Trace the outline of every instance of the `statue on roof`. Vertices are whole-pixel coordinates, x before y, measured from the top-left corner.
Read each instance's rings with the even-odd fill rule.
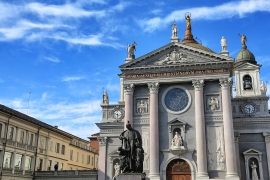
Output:
[[[134,42],[130,47],[130,44],[128,44],[127,49],[126,47],[128,54],[128,58],[130,58],[135,59],[135,55],[134,52],[136,49],[136,45],[137,45],[135,41]]]
[[[246,44],[247,40],[246,36],[243,34],[242,35],[238,34],[241,38],[242,48],[245,49],[247,48]]]
[[[177,37],[178,29],[175,22],[172,24],[172,37]]]
[[[185,15],[186,23],[186,28],[187,30],[191,30],[191,13],[187,12]]]
[[[224,37],[223,35],[220,42],[221,42],[222,51],[226,51],[227,43],[225,38]]]
[[[105,91],[103,87],[103,92],[104,90],[103,94],[102,98],[103,96],[102,100],[102,104],[107,104],[108,106],[109,102],[109,98],[106,90]]]

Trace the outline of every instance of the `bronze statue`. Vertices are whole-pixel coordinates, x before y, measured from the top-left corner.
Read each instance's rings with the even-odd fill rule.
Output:
[[[191,13],[187,12],[185,15],[186,23],[186,28],[187,30],[191,30]]]
[[[120,148],[119,146],[118,151],[120,158],[120,168],[122,173],[142,173],[143,169],[144,151],[142,147],[142,139],[140,133],[136,130],[132,128],[130,123],[128,122],[126,126],[127,130],[126,130],[120,134],[119,138],[122,142]]]

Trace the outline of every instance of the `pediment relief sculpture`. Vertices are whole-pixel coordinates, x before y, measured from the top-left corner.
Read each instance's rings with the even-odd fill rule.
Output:
[[[158,62],[155,63],[155,65],[173,64],[186,63],[190,63],[194,62],[194,59],[191,57],[190,57],[183,53],[178,51],[177,52],[175,48],[171,53],[165,55],[167,56],[160,58]]]

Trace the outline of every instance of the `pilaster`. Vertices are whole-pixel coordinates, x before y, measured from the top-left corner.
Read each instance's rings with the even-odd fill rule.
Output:
[[[125,113],[124,128],[126,131],[126,125],[128,122],[128,120],[132,127],[133,125],[133,98],[134,88],[135,88],[134,84],[126,84],[124,85],[125,101]]]
[[[263,133],[263,134],[265,138],[266,147],[266,151],[268,166],[268,170],[269,176],[270,178],[270,133],[266,132],[268,133]]]
[[[239,132],[235,132],[234,135],[235,145],[236,163],[237,167],[237,171],[239,178],[241,178],[241,174],[240,163],[239,148],[239,142],[240,134]]]
[[[149,156],[150,164],[150,169],[149,176],[150,180],[160,180],[159,165],[159,127],[158,108],[158,97],[159,83],[157,82],[153,83],[148,83],[148,85],[150,96],[150,129],[150,158]]]
[[[106,165],[107,159],[107,137],[100,137],[100,136],[97,138],[99,142],[99,161],[98,168],[99,166],[98,171],[98,180],[105,180],[107,175],[106,173],[107,169],[106,170],[107,163]]]
[[[219,79],[222,92],[222,96],[223,116],[223,123],[225,131],[224,132],[225,147],[226,161],[226,168],[227,170],[226,175],[226,179],[235,180],[239,180],[239,175],[238,177],[237,171],[235,149],[234,135],[233,122],[231,106],[231,90],[232,80],[229,76],[228,78],[221,78]]]
[[[207,169],[207,162],[206,143],[205,126],[204,111],[203,92],[204,82],[203,78],[198,80],[192,80],[192,84],[194,88],[195,92],[195,101],[194,99],[195,105],[195,119],[196,137],[196,141],[197,161],[197,172],[196,179],[209,179],[209,177]]]

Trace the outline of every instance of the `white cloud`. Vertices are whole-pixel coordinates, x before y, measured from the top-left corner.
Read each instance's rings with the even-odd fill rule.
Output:
[[[258,56],[257,55],[256,60],[258,64],[264,64],[262,65],[267,66],[270,64],[267,62],[270,62],[270,56]]]
[[[138,24],[145,30],[143,31],[152,32],[157,29],[164,27],[164,24],[168,24],[174,21],[174,20],[179,21],[184,21],[184,16],[186,12],[191,12],[192,16],[192,20],[199,19],[211,20],[224,19],[230,18],[234,16],[238,16],[242,18],[243,17],[248,14],[260,11],[265,11],[269,12],[270,10],[270,1],[268,0],[248,0],[244,1],[234,1],[220,5],[212,7],[200,7],[177,10],[172,12],[166,16],[162,18],[163,17],[157,17],[146,19],[141,20],[137,20]]]
[[[53,57],[44,57],[44,59],[45,59],[52,62],[59,63],[61,61],[57,58]]]
[[[86,77],[76,76],[67,76],[69,77],[64,77],[63,76],[62,81],[66,82],[73,81],[77,81],[85,78]]]
[[[118,84],[111,84],[111,82],[108,82],[107,86],[106,84],[106,89],[109,91],[119,91],[119,87],[120,88]]]

